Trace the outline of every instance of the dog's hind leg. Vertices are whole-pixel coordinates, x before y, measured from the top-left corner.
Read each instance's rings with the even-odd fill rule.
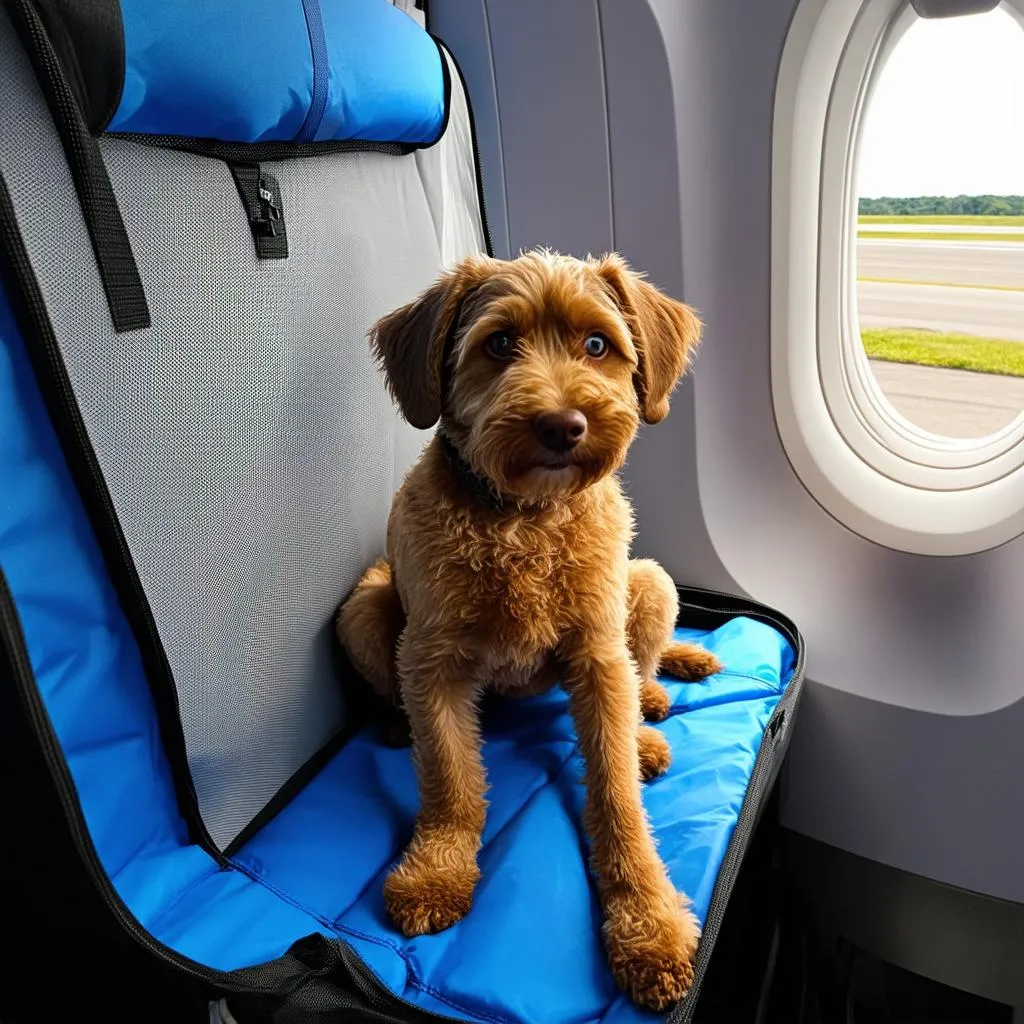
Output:
[[[389,563],[382,558],[367,570],[339,611],[336,622],[337,635],[351,662],[376,695],[386,702],[383,724],[385,741],[391,747],[407,747],[411,742],[408,719],[402,707],[395,663],[397,645],[405,624],[405,615],[393,579]]]
[[[669,694],[657,680],[659,668],[680,679],[690,681],[698,680],[721,670],[721,664],[715,656],[700,646],[672,640],[678,612],[678,593],[668,573],[657,563],[651,560],[633,559],[629,565],[627,637],[631,653],[637,665],[641,682],[640,698],[643,715],[649,720],[660,721],[667,717],[670,707]]]
[[[405,624],[405,615],[393,580],[389,563],[382,558],[367,570],[340,609],[336,621],[337,635],[353,665],[378,695],[394,703],[398,703],[398,683],[395,663],[397,644]]]

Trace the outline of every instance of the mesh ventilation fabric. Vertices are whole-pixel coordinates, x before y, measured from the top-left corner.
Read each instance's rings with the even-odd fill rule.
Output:
[[[475,191],[466,194],[473,167],[464,100],[457,96],[447,136],[433,149],[404,157],[360,152],[266,164],[280,184],[290,250],[287,260],[258,261],[233,177],[221,161],[104,138],[102,152],[136,256],[152,315],[151,329],[114,334],[90,246],[52,124],[9,38],[0,43],[0,95],[33,93],[9,108],[0,142],[0,162],[84,422],[118,514],[177,686],[189,761],[204,820],[216,842],[225,846],[345,721],[333,663],[331,616],[367,563],[381,552],[391,495],[424,439],[399,420],[371,358],[365,334],[373,320],[426,288],[444,264],[483,245]]]

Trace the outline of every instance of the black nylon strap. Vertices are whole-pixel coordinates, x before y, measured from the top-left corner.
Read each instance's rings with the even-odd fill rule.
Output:
[[[30,0],[6,0],[6,7],[35,72],[62,144],[91,241],[115,330],[120,333],[150,326],[150,315],[143,287],[128,237],[96,139],[90,133],[82,112],[37,11]]]
[[[288,257],[288,242],[280,188],[277,179],[254,162],[238,163],[228,161],[227,165],[236,183],[254,241],[257,259],[283,259]]]
[[[59,60],[63,72],[84,116],[91,135],[98,136],[103,132],[114,116],[121,99],[125,73],[125,46],[123,20],[119,0],[33,0],[33,4]]]

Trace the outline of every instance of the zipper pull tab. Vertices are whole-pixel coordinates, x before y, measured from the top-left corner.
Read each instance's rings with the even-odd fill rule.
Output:
[[[281,211],[276,204],[272,192],[267,188],[265,179],[261,178],[259,184],[258,192],[261,210],[262,218],[266,225],[264,231],[272,237],[277,237],[277,224],[281,219]]]
[[[254,162],[233,163],[227,160],[227,165],[235,181],[253,239],[258,259],[283,259],[288,257],[287,228],[279,184],[274,175]]]

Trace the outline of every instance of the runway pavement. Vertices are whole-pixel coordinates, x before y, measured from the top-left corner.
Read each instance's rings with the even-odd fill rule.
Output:
[[[1024,243],[998,242],[965,242],[889,239],[863,239],[858,242],[857,277],[898,281],[933,282],[949,285],[976,285],[1024,289]]]
[[[968,242],[887,239],[859,241],[857,254],[858,306],[862,327],[904,326],[1024,341],[1024,243]]]
[[[989,289],[860,281],[858,285],[859,320],[862,327],[913,327],[936,331],[976,335],[1024,342],[1024,291],[1000,291]]]
[[[1018,223],[1006,226],[1000,225],[985,225],[967,224],[963,225],[906,223],[896,222],[867,222],[859,224],[862,232],[875,232],[921,234],[935,233],[946,234],[958,231],[973,234],[1016,234],[1024,233],[1024,225]]]
[[[958,370],[890,363],[871,360],[871,366],[886,397],[901,414],[917,425],[940,435],[959,438],[983,437],[1010,424],[1024,408],[1024,378],[999,376]]]
[[[1024,341],[1024,244],[999,241],[999,229],[976,232],[993,235],[992,241],[974,242],[886,239],[863,239],[858,242],[857,262],[859,320],[863,327],[910,327]],[[987,435],[1011,423],[1024,408],[1024,379],[956,370],[872,361],[872,367],[884,393],[900,413],[920,426],[946,436],[967,438]],[[869,225],[873,228],[890,230],[890,225]],[[905,226],[907,231],[927,226]]]

